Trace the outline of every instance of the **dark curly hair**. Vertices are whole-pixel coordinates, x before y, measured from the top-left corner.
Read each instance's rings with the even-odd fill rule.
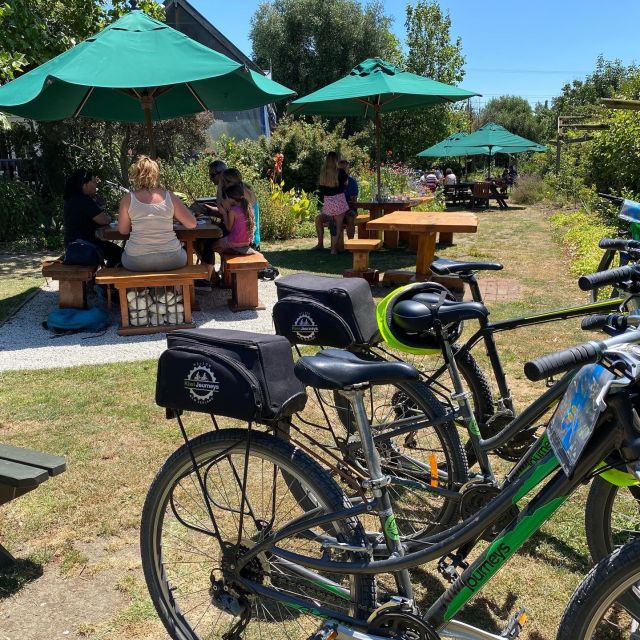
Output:
[[[69,200],[73,195],[82,194],[82,189],[83,185],[91,181],[95,175],[93,171],[81,168],[77,169],[66,178],[63,196],[63,200]]]

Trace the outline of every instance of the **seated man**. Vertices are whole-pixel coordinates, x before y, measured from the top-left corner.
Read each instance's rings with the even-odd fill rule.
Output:
[[[357,182],[350,174],[350,163],[346,160],[340,160],[338,163],[338,168],[343,170],[347,177],[347,181],[345,191],[345,196],[350,208],[345,215],[345,219],[346,231],[348,239],[353,239],[355,235],[355,221],[357,214],[357,208],[355,203],[357,202],[359,191],[359,187]]]

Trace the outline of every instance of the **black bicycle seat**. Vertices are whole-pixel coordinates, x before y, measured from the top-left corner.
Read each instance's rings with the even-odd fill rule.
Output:
[[[428,305],[415,299],[403,301],[397,304],[392,311],[393,322],[400,328],[410,332],[420,332],[429,330],[433,327],[434,313]],[[437,318],[445,325],[471,319],[482,319],[488,317],[489,312],[483,304],[476,302],[461,302],[459,303],[443,304],[437,311]]]
[[[438,258],[431,263],[431,270],[436,274],[441,276],[483,270],[494,271],[503,270],[503,264],[492,262],[471,262],[461,261],[445,258]]]
[[[321,389],[336,390],[363,383],[380,384],[393,383],[405,380],[414,380],[419,378],[419,372],[411,365],[404,362],[370,361],[363,360],[351,352],[327,349],[314,356],[303,356],[296,362],[295,373],[298,379],[305,385]]]

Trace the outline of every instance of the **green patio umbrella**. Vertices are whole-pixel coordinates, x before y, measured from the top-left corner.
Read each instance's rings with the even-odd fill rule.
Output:
[[[459,132],[449,136],[437,143],[417,154],[418,157],[436,157],[438,158],[488,154],[488,147],[472,147],[463,146],[463,139],[470,134],[463,132]],[[450,146],[454,143],[460,143],[460,146]]]
[[[79,116],[122,122],[146,122],[150,138],[151,154],[155,156],[152,122],[209,110],[233,111],[250,109],[294,95],[293,91],[201,44],[165,24],[150,17],[140,10],[133,10],[90,38],[0,88],[0,110],[30,119],[46,121]]]
[[[355,116],[374,118],[376,133],[376,153],[378,197],[380,197],[380,114],[407,109],[413,109],[460,101],[480,94],[442,83],[403,70],[379,58],[372,58],[364,61],[352,69],[349,75],[308,95],[294,101],[289,107],[289,113],[313,114],[331,116]]]
[[[531,151],[545,151],[546,147],[518,135],[512,133],[503,127],[494,123],[488,123],[478,130],[459,139],[450,141],[446,146],[447,154],[451,156],[473,155],[470,151],[474,149],[481,149],[480,154],[488,155],[490,158],[497,153],[513,154]],[[489,161],[489,173],[490,171],[490,159]]]

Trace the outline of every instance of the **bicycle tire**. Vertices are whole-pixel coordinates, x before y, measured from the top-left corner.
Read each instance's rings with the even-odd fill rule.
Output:
[[[640,603],[640,591],[628,592],[640,579],[640,541],[636,541],[622,547],[600,561],[586,576],[574,592],[562,616],[556,640],[603,640],[607,638],[635,637],[635,634],[618,635],[617,631],[621,625],[639,620],[636,616],[630,617],[619,603],[625,604],[630,603],[635,611]],[[616,614],[606,621],[606,612],[615,607]]]
[[[442,449],[442,456],[438,461],[439,474],[446,477],[446,488],[455,489],[468,481],[468,470],[465,453],[457,430],[452,422],[443,422],[416,431],[419,435],[387,442],[381,439],[378,448],[383,470],[386,474],[410,481],[422,481],[429,456],[433,452],[423,440],[427,437],[437,439],[435,450]],[[439,503],[426,501],[427,492],[409,487],[398,488],[392,484],[390,488],[392,502],[400,535],[404,539],[421,539],[446,529],[459,519],[458,501],[447,497],[438,497]],[[371,394],[376,394],[378,389],[389,389],[386,393],[382,391],[379,396],[392,404],[383,411],[373,400],[366,402],[370,424],[376,414],[386,415],[393,410],[395,420],[419,413],[431,421],[445,418],[446,409],[427,385],[419,381],[404,381],[393,384],[373,386]],[[325,404],[324,411],[334,409],[339,416],[339,420],[331,420],[332,416],[326,416],[335,426],[340,425],[346,432],[341,436],[346,439],[357,431],[352,411],[344,396],[333,393],[333,405]],[[345,461],[364,467],[360,451],[354,451]],[[418,459],[415,451],[427,451],[423,459]],[[306,411],[318,404],[309,401]],[[418,517],[425,519],[421,528]],[[427,435],[426,429],[431,430],[432,436]],[[424,446],[420,446],[420,435]]]
[[[175,640],[195,640],[212,635],[205,625],[216,617],[216,626],[222,621],[230,626],[238,618],[231,615],[228,603],[232,596],[251,610],[252,617],[245,629],[253,628],[252,636],[264,615],[263,624],[282,626],[282,636],[306,638],[318,628],[320,622],[307,611],[282,607],[277,599],[234,594],[233,582],[224,600],[226,611],[215,602],[216,576],[223,573],[225,555],[213,532],[211,521],[202,505],[202,494],[195,478],[189,449],[185,443],[167,459],[151,484],[143,509],[140,537],[142,563],[146,581],[153,604],[169,635]],[[329,511],[342,509],[349,504],[344,494],[326,471],[299,449],[282,440],[261,432],[251,432],[248,450],[247,445],[248,431],[241,429],[224,429],[200,435],[191,441],[191,448],[206,483],[208,497],[228,553],[237,554],[238,548],[249,548],[270,521],[256,519],[262,482],[262,509],[275,514],[270,522],[274,526],[278,508],[286,522],[293,518],[291,506],[295,507],[295,497],[290,499],[287,492],[276,491],[279,473],[285,473],[299,482],[315,505]],[[340,606],[351,615],[365,618],[375,606],[375,579],[371,576],[344,576],[349,595],[349,600],[322,589],[294,572],[292,577],[287,575],[287,564],[278,563],[278,559],[265,553],[248,565],[251,580],[268,580],[272,587],[291,594],[299,582],[302,595],[317,599],[316,592],[327,598],[330,606]],[[223,501],[234,486],[233,476],[242,478],[246,461],[246,487],[255,482],[257,492],[239,503],[240,509],[222,507]],[[338,539],[359,546],[365,545],[365,534],[357,519],[351,518],[334,523]],[[271,471],[265,475],[274,479],[274,488],[264,493],[265,463]],[[233,472],[224,474],[213,466],[225,460]],[[318,542],[301,536],[298,542],[321,550]],[[274,630],[258,627],[261,636],[276,637]],[[240,546],[236,544],[234,525],[242,531]],[[190,542],[194,532],[200,535],[197,544]],[[195,555],[201,551],[205,559],[197,563]],[[249,512],[239,525],[240,511]],[[193,489],[196,500],[185,497]],[[235,461],[242,461],[243,468],[236,469]],[[229,484],[229,492],[221,487],[221,483]],[[277,543],[282,548],[289,538]],[[343,557],[357,557],[349,551]],[[262,528],[251,533],[252,525]],[[203,601],[192,607],[194,599]],[[234,566],[226,564],[227,572]],[[204,514],[203,523],[198,514]]]
[[[600,477],[595,477],[591,484],[585,506],[585,527],[587,542],[591,557],[596,562],[602,560],[624,544],[640,537],[640,489],[636,487],[619,487]],[[632,491],[639,495],[634,496]]]
[[[620,253],[616,250],[612,249],[608,249],[604,251],[599,264],[595,272],[601,272],[620,266]],[[590,291],[589,298],[591,303],[597,302],[602,288],[598,287]],[[619,291],[615,288],[613,288],[609,297],[617,297]],[[616,262],[616,257],[617,259],[617,265]]]

